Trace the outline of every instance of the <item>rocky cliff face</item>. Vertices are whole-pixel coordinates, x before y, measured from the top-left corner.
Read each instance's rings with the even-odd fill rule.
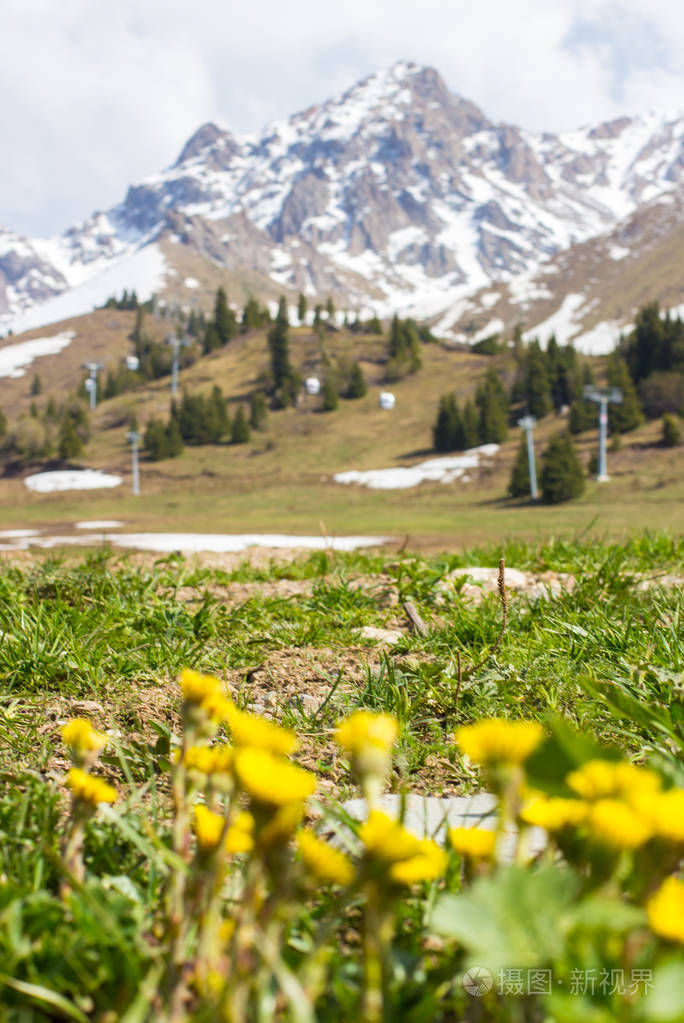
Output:
[[[217,264],[256,272],[289,289],[321,295],[332,293],[351,309],[372,305],[382,314],[397,309],[420,316],[437,315],[476,290],[529,273],[560,251],[604,234],[663,193],[679,193],[684,183],[684,116],[669,112],[626,118],[560,135],[536,134],[513,126],[492,123],[476,105],[451,93],[435,70],[402,62],[363,81],[342,96],[271,125],[257,138],[237,137],[213,124],[203,125],[187,143],[171,168],[130,188],[122,204],[73,229],[60,239],[42,243],[0,234],[0,313],[19,312],[104,271],[137,249],[165,240],[187,247]]]

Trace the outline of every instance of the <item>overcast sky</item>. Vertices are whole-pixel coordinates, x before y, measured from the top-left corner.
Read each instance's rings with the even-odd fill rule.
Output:
[[[490,117],[535,129],[560,130],[658,106],[684,109],[684,17],[680,0],[359,0],[330,4],[315,0],[113,0],[0,0],[0,226],[35,235],[54,233],[120,200],[129,184],[172,163],[189,135],[203,122],[213,119],[237,132],[258,132],[268,123],[343,91],[363,76],[403,58],[438,68],[451,90],[476,102]]]

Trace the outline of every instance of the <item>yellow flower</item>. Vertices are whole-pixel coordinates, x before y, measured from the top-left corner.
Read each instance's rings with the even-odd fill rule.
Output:
[[[210,747],[204,746],[193,746],[188,748],[184,757],[184,764],[189,771],[194,771],[206,775],[210,775],[229,772],[232,768],[234,751],[232,747],[228,745]]]
[[[461,828],[450,829],[448,833],[451,844],[455,851],[472,859],[487,859],[493,856],[495,846],[496,836],[494,831],[482,828]]]
[[[338,723],[334,736],[336,742],[343,748],[355,756],[360,754],[369,746],[374,747],[388,753],[396,740],[398,732],[398,723],[396,719],[388,714],[363,711],[357,711],[344,720]]]
[[[684,843],[684,789],[674,788],[665,792],[652,794],[637,794],[632,800],[632,805],[646,817],[652,826],[657,836],[673,843]]]
[[[197,840],[199,851],[205,854],[212,852],[217,848],[224,830],[224,817],[215,813],[202,804],[198,804],[193,807],[193,827]]]
[[[247,747],[235,750],[235,772],[242,786],[255,801],[268,805],[281,806],[305,800],[315,791],[316,779],[313,774],[266,750]]]
[[[94,807],[102,803],[114,803],[117,798],[117,792],[113,787],[102,779],[86,772],[79,768],[72,768],[67,774],[67,782],[75,799],[89,804]]]
[[[208,697],[218,693],[222,693],[223,687],[219,679],[213,676],[203,675],[191,669],[186,668],[181,672],[180,683],[183,696],[187,703],[200,705]]]
[[[246,811],[241,811],[237,816],[234,822],[228,829],[226,837],[226,851],[230,853],[248,853],[254,848],[254,839],[253,835],[255,823],[251,814]]]
[[[215,851],[218,847],[225,829],[225,817],[210,810],[204,804],[196,804],[193,809],[193,827],[197,840],[198,848],[201,853],[206,855]],[[254,821],[249,813],[241,812],[225,833],[223,847],[227,853],[241,853],[251,851],[254,844],[252,833],[254,826]]]
[[[213,724],[218,725],[228,720],[229,715],[233,707],[233,703],[220,692],[213,692],[208,695],[198,706],[199,711],[205,715]]]
[[[586,803],[580,800],[539,795],[534,797],[523,806],[520,816],[526,823],[540,827],[550,831],[560,830],[567,827],[575,827],[583,823],[586,819],[589,807]]]
[[[75,718],[67,722],[60,730],[62,738],[66,745],[70,747],[79,754],[96,753],[107,743],[108,739],[106,735],[96,730],[87,719]]]
[[[599,799],[590,807],[587,821],[590,835],[607,844],[626,849],[635,849],[652,837],[653,831],[650,823],[625,803],[615,799]]]
[[[234,743],[238,746],[252,747],[265,750],[272,753],[286,755],[296,750],[299,744],[297,738],[294,733],[258,716],[241,711],[235,705],[231,705],[226,716]]]
[[[446,867],[447,861],[446,853],[435,842],[428,840],[419,840],[419,850],[417,854],[405,860],[393,863],[389,869],[389,876],[395,882],[408,885],[420,882],[433,880],[442,875]]]
[[[398,821],[392,819],[381,811],[373,810],[359,829],[359,836],[366,848],[367,854],[388,865],[387,876],[396,883],[410,884],[425,880],[432,880],[444,871],[446,864],[446,854],[432,841],[418,839]]]
[[[593,800],[605,798],[621,798],[631,802],[636,796],[653,794],[659,791],[661,784],[659,776],[650,770],[627,763],[597,759],[590,761],[568,775],[567,782],[574,792],[586,799]]]
[[[652,931],[661,937],[684,944],[684,882],[672,877],[668,877],[660,888],[647,903],[648,920]]]
[[[411,833],[404,828],[400,822],[392,819],[382,811],[374,810],[369,813],[367,820],[361,826],[359,830],[359,837],[371,855],[388,863],[392,863],[407,859],[419,853],[419,840]]]
[[[308,829],[302,829],[297,834],[297,843],[303,862],[319,880],[345,886],[351,884],[354,874],[353,865],[347,856],[321,839],[312,831]]]
[[[543,740],[543,730],[541,725],[534,721],[511,721],[500,719],[488,719],[469,726],[464,726],[457,729],[455,737],[462,751],[474,761],[486,765],[501,764],[521,764]]]

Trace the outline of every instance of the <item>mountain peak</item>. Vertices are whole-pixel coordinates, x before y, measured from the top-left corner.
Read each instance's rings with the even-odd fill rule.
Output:
[[[190,138],[186,143],[174,165],[176,167],[188,160],[196,157],[208,149],[218,144],[223,145],[233,145],[233,138],[231,134],[217,126],[214,122],[207,122],[200,127]]]

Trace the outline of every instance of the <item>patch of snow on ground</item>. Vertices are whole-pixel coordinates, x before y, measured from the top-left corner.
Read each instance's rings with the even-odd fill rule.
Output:
[[[26,369],[38,357],[56,354],[68,346],[76,335],[76,331],[65,331],[56,335],[13,344],[0,348],[0,377],[8,377],[17,378],[25,375]]]
[[[620,261],[629,255],[630,251],[628,248],[621,246],[617,245],[613,245],[609,250],[609,254],[610,258],[616,261]]]
[[[485,292],[479,296],[479,301],[480,305],[487,309],[492,308],[498,302],[501,297],[500,292],[493,291],[495,292]]]
[[[428,481],[444,483],[450,483],[463,478],[466,472],[479,466],[481,457],[491,457],[500,449],[498,444],[487,444],[467,451],[459,455],[434,458],[410,467],[399,467],[375,470],[360,471],[354,470],[335,474],[334,481],[343,484],[357,484],[373,489],[389,490],[394,489],[407,489]]]
[[[105,533],[97,536],[98,543],[109,543],[115,546],[162,553],[181,551],[188,553],[210,552],[215,553],[237,553],[252,547],[279,549],[325,550],[351,551],[360,548],[379,546],[394,539],[386,536],[301,536],[273,534],[221,534],[165,533],[111,534]],[[85,546],[93,542],[93,537],[85,535],[65,536],[37,536],[30,539],[17,537],[12,545],[0,545],[0,550],[15,550],[35,546],[48,549],[70,545]]]
[[[9,529],[7,530],[0,531],[0,539],[21,539],[40,535],[40,531],[33,529]]]
[[[577,312],[584,305],[586,300],[584,294],[574,293],[566,295],[559,309],[546,320],[524,333],[523,338],[527,341],[538,339],[542,347],[545,346],[552,334],[554,333],[559,344],[565,344],[579,332],[580,327],[575,318]]]
[[[620,324],[616,321],[606,321],[598,324],[593,328],[575,337],[572,343],[579,353],[589,355],[601,355],[608,354],[614,350],[620,335]]]
[[[495,318],[489,322],[486,326],[482,328],[469,339],[470,343],[475,343],[483,339],[502,332],[505,328],[504,321],[499,318]]]
[[[6,325],[16,333],[54,323],[91,312],[95,308],[99,308],[113,295],[120,295],[124,289],[135,288],[139,301],[146,301],[162,288],[167,269],[162,250],[156,244],[149,244],[114,259],[97,260],[91,267],[91,276],[81,284],[6,321]]]
[[[199,287],[199,281],[192,277],[187,277],[184,281],[185,287],[191,289],[195,289]]]
[[[90,520],[75,523],[75,528],[81,530],[103,530],[123,527],[125,523],[117,520]]]
[[[116,487],[122,483],[121,477],[94,470],[65,470],[39,473],[26,477],[24,482],[28,489],[38,493],[47,493],[68,490],[85,490]]]

